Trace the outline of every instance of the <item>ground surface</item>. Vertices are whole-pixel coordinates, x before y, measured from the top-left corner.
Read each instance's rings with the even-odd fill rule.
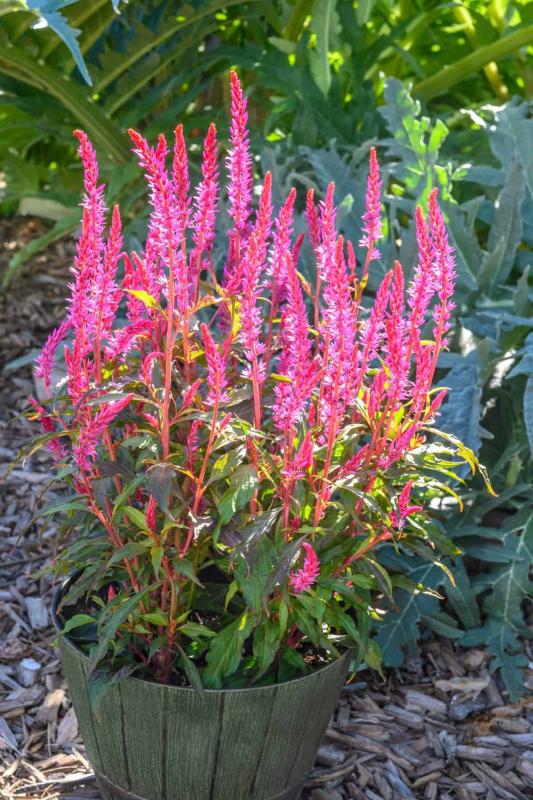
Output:
[[[531,697],[511,706],[499,684],[488,675],[486,654],[480,650],[461,651],[442,641],[426,644],[420,656],[409,660],[401,673],[388,673],[385,680],[366,674],[343,694],[304,794],[305,800],[400,800],[404,798],[426,798],[430,800],[522,800],[533,797],[533,703]],[[53,559],[58,534],[54,525],[33,519],[50,471],[47,455],[36,454],[24,466],[18,465],[0,484],[0,797],[36,800],[98,798],[54,647],[48,611],[52,578],[38,576],[38,570]],[[27,421],[15,418],[34,389],[30,365],[8,366],[41,344],[49,330],[61,319],[68,275],[67,266],[74,247],[69,243],[55,245],[21,273],[7,294],[0,296],[0,476],[31,434]],[[26,240],[39,234],[37,222],[0,222],[0,275],[8,258]],[[57,490],[51,486],[46,500]]]

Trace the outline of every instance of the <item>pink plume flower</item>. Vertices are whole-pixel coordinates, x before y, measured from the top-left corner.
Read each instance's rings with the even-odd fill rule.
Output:
[[[204,253],[211,253],[215,235],[215,226],[218,190],[217,138],[215,125],[211,124],[204,142],[202,166],[202,179],[197,188],[194,200],[193,231],[192,236],[194,247],[190,258],[191,270],[191,281],[196,289]]]
[[[410,364],[410,357],[407,326],[404,316],[404,282],[403,273],[400,263],[396,261],[394,267],[393,278],[389,303],[390,311],[385,321],[385,334],[384,347],[386,354],[385,362],[389,372],[389,386],[388,391],[390,408],[394,409],[399,401],[404,400]]]
[[[175,130],[175,136],[172,173],[174,194],[177,208],[180,219],[180,226],[183,231],[187,228],[189,217],[190,198],[189,195],[190,185],[188,161],[188,156],[183,131],[183,125],[179,124]]]
[[[448,241],[448,236],[443,215],[437,203],[438,189],[433,189],[429,197],[429,219],[434,251],[434,281],[439,301],[434,310],[434,318],[435,322],[434,335],[437,345],[447,346],[448,342],[445,334],[449,331],[451,314],[456,305],[452,299],[454,291],[456,277],[454,252]]]
[[[170,179],[165,164],[168,149],[164,135],[160,134],[156,149],[150,147],[144,138],[130,128],[128,132],[135,146],[134,151],[138,157],[140,165],[144,168],[151,195],[152,209],[149,234],[154,237],[154,241],[157,245],[160,264],[168,270],[174,274],[178,312],[185,316],[189,301],[189,290],[187,276],[187,262],[181,250],[185,235],[183,224],[183,209],[179,209],[175,199],[173,183]]]
[[[286,297],[286,269],[287,257],[291,255],[291,241],[293,226],[293,213],[296,196],[296,191],[293,187],[289,193],[284,204],[281,209],[275,223],[272,248],[269,259],[269,270],[270,278],[267,285],[271,288],[271,300],[275,310]]]
[[[379,240],[382,234],[381,219],[381,185],[380,170],[375,148],[373,146],[370,151],[370,157],[369,174],[367,182],[366,203],[366,209],[363,215],[363,234],[360,240],[360,246],[368,247],[372,249],[375,242]],[[379,252],[373,253],[372,258],[379,257]]]
[[[271,219],[272,209],[271,190],[272,182],[271,173],[266,173],[255,224],[250,236],[243,259],[241,310],[241,325],[240,336],[246,357],[251,366],[243,371],[244,377],[252,377],[252,370],[255,365],[259,382],[263,382],[266,376],[264,363],[259,358],[266,348],[261,340],[261,333],[263,325],[262,313],[258,305],[259,296],[262,288],[262,274],[265,268],[269,237],[272,223]]]
[[[356,391],[361,387],[368,366],[376,357],[378,348],[383,335],[385,314],[390,295],[390,291],[393,274],[390,270],[385,276],[377,291],[369,317],[364,326],[361,337],[361,352],[358,362],[358,372],[356,384]]]
[[[201,325],[201,331],[206,357],[208,373],[207,380],[209,389],[209,393],[207,399],[207,404],[214,404],[217,399],[225,403],[228,399],[227,393],[224,391],[228,383],[226,373],[227,366],[224,358],[218,350],[209,330],[203,322]]]
[[[306,210],[305,210],[308,234],[310,243],[314,253],[318,257],[318,249],[320,245],[320,229],[318,213],[316,205],[314,201],[314,190],[309,187],[306,197]]]
[[[156,528],[156,508],[157,504],[155,498],[152,496],[150,496],[148,503],[146,507],[146,521],[149,529],[155,534]]]
[[[118,206],[114,206],[108,240],[104,249],[104,253],[95,275],[92,296],[93,307],[96,323],[96,332],[99,341],[107,337],[111,332],[114,320],[122,295],[122,290],[118,287],[116,279],[117,269],[121,254],[122,245],[121,222]]]
[[[185,450],[185,461],[186,469],[192,473],[194,470],[196,460],[199,447],[199,435],[202,425],[202,420],[196,419],[192,421],[187,438]]]
[[[340,421],[343,413],[353,397],[355,380],[354,369],[355,351],[356,315],[344,253],[344,241],[340,236],[336,243],[334,256],[325,260],[330,264],[325,276],[323,288],[324,308],[321,334],[328,338],[324,345],[324,355],[327,359],[323,366],[324,373],[322,383],[321,422],[325,424],[332,419]]]
[[[249,144],[247,102],[236,72],[231,71],[230,75],[231,85],[231,119],[230,132],[231,146],[227,159],[227,165],[229,176],[228,194],[230,203],[229,214],[234,223],[234,234],[231,239],[243,240],[246,236],[248,220],[251,212],[250,206],[253,186],[252,161]],[[235,253],[236,258],[239,262],[239,253]]]
[[[43,379],[44,385],[47,392],[51,389],[51,378],[53,369],[55,354],[61,342],[63,341],[71,327],[71,320],[65,319],[48,337],[36,361],[35,375]]]
[[[418,250],[418,261],[413,278],[408,290],[408,302],[410,309],[409,321],[411,344],[417,353],[420,349],[420,334],[434,292],[433,259],[433,249],[428,227],[421,208],[417,206],[416,211],[416,230]]]
[[[98,446],[102,441],[103,435],[119,414],[123,411],[133,398],[133,394],[127,394],[116,401],[109,403],[94,416],[86,414],[80,428],[78,439],[73,449],[75,461],[81,470],[88,472],[91,468],[91,461],[95,458]]]
[[[41,426],[43,433],[48,434],[57,432],[56,424],[50,415],[46,413],[45,409],[41,406],[38,403],[33,397],[29,397],[28,401],[34,410]],[[66,449],[58,439],[50,438],[46,444],[47,447],[57,460],[62,459],[67,453]]]
[[[312,466],[313,460],[313,439],[310,431],[308,431],[305,436],[293,458],[289,462],[283,472],[284,476],[294,481],[302,479],[308,469]]]
[[[303,568],[290,574],[289,579],[290,587],[298,594],[308,590],[317,580],[320,570],[320,564],[316,553],[311,544],[305,542],[301,545],[305,552]]]
[[[396,529],[401,530],[404,528],[408,517],[423,510],[423,506],[409,505],[410,496],[413,486],[413,481],[411,480],[406,483],[398,497],[398,512],[391,512],[391,520],[392,524]]]
[[[317,380],[317,369],[308,332],[308,319],[299,278],[292,258],[287,256],[286,266],[287,284],[287,300],[282,316],[280,340],[281,344],[281,352],[278,363],[278,372],[288,380],[275,383],[274,391],[273,420],[278,430],[289,433],[301,419],[310,396]]]

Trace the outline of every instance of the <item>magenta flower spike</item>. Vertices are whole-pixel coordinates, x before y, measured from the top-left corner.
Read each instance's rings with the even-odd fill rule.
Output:
[[[155,234],[158,251],[157,255],[162,266],[167,270],[170,280],[174,280],[178,311],[181,316],[185,315],[189,301],[187,266],[182,250],[185,233],[183,226],[183,214],[179,213],[175,200],[173,187],[165,165],[165,161],[168,149],[164,136],[160,134],[156,149],[150,147],[141,135],[131,129],[127,131],[135,146],[134,151],[139,160],[140,166],[144,168],[146,177],[150,190],[152,209],[150,229]]]
[[[195,299],[198,293],[198,281],[203,265],[203,258],[211,253],[215,236],[215,228],[218,194],[217,138],[215,125],[211,124],[204,142],[202,166],[202,179],[196,190],[194,201],[194,209],[192,227],[192,236],[194,247],[190,259],[190,280],[194,287]]]
[[[418,250],[418,261],[411,284],[408,289],[408,302],[410,309],[409,324],[411,345],[418,354],[420,350],[420,336],[434,291],[434,259],[433,248],[427,224],[421,208],[416,207],[416,230]]]
[[[190,185],[188,159],[187,150],[183,132],[183,125],[179,124],[175,130],[175,137],[172,174],[173,176],[173,185],[176,204],[180,218],[180,226],[183,231],[188,227],[189,215],[190,199],[189,195]]]
[[[265,352],[265,346],[262,340],[261,334],[263,323],[262,313],[258,305],[259,296],[262,288],[262,277],[265,270],[269,238],[272,223],[271,174],[267,173],[265,178],[256,218],[243,258],[241,282],[241,325],[240,338],[242,342],[245,354],[250,366],[242,373],[254,382],[263,383],[266,376],[266,366],[260,357]]]
[[[40,353],[35,362],[36,366],[35,373],[36,377],[42,378],[46,391],[49,392],[51,385],[51,379],[54,361],[56,352],[59,346],[66,336],[72,324],[70,319],[65,319],[48,337]]]
[[[449,243],[447,231],[442,213],[437,203],[438,189],[433,189],[429,197],[429,220],[434,252],[434,263],[435,267],[434,284],[440,302],[435,306],[434,313],[435,326],[434,334],[437,344],[446,347],[448,343],[446,335],[450,328],[451,313],[456,306],[452,299],[455,287],[455,260],[453,250]]]
[[[271,291],[272,314],[274,315],[280,303],[285,299],[287,278],[286,273],[287,256],[291,256],[292,244],[293,219],[294,205],[297,191],[293,188],[289,193],[279,213],[275,223],[272,248],[269,258],[269,280],[267,284]]]
[[[407,322],[404,318],[404,279],[401,264],[395,261],[389,304],[390,310],[385,321],[385,343],[386,357],[385,361],[389,374],[389,408],[394,409],[399,401],[403,400],[405,396],[410,366],[410,354]]]
[[[236,263],[240,261],[240,246],[246,242],[248,221],[251,213],[251,205],[253,181],[252,170],[252,161],[249,144],[247,101],[236,72],[231,71],[230,75],[231,85],[231,119],[230,132],[231,146],[227,159],[227,165],[229,177],[228,194],[230,202],[229,213],[234,223],[234,230],[231,237],[236,249],[233,255]]]
[[[317,367],[308,333],[309,326],[305,304],[298,275],[292,258],[287,256],[286,264],[287,284],[287,297],[282,316],[280,337],[281,349],[277,369],[278,373],[285,378],[274,386],[273,420],[278,430],[288,434],[301,419],[318,377]]]
[[[304,559],[303,568],[290,574],[289,579],[290,586],[297,595],[309,589],[317,580],[320,570],[320,564],[316,553],[311,544],[304,542],[301,546],[305,552]]]
[[[201,326],[201,331],[208,371],[207,380],[209,391],[207,398],[207,403],[213,405],[217,402],[225,402],[228,398],[225,390],[228,384],[226,373],[226,364],[223,355],[219,352],[208,328],[203,322]]]
[[[376,150],[373,146],[370,151],[369,174],[367,182],[366,201],[366,209],[363,215],[363,234],[360,240],[360,246],[368,248],[371,258],[375,258],[379,257],[379,252],[374,252],[374,245],[380,239],[382,234],[381,217],[381,181],[379,164],[377,158]]]
[[[409,480],[403,488],[398,498],[398,512],[391,512],[391,521],[394,527],[401,531],[404,528],[407,522],[407,518],[411,515],[423,511],[423,507],[414,505],[413,506],[409,505],[410,499],[410,495],[414,484],[413,480]]]

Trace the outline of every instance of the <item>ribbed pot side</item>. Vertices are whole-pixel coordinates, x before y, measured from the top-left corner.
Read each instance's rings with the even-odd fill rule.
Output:
[[[321,739],[333,712],[350,664],[350,654],[303,678],[272,686],[235,690],[209,690],[201,692],[129,678],[108,689],[96,714],[89,705],[87,689],[88,659],[66,636],[59,638],[60,654],[88,757],[95,771],[102,796],[109,800],[296,800],[313,763]]]

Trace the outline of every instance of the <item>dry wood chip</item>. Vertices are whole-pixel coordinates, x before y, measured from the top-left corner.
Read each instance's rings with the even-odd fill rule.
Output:
[[[503,755],[501,751],[492,748],[482,747],[476,747],[465,745],[457,745],[456,752],[458,758],[470,761],[479,761],[491,763],[500,764],[503,762]]]
[[[444,692],[460,692],[464,694],[470,694],[476,697],[482,691],[487,688],[490,682],[488,678],[478,678],[456,677],[448,680],[443,679],[435,681],[436,688]]]
[[[529,746],[533,745],[533,732],[527,733],[506,734],[506,738],[513,744],[523,746]]]
[[[39,685],[37,686],[15,690],[8,695],[6,699],[0,702],[0,714],[4,714],[17,709],[31,708],[39,704],[42,700],[45,693],[42,687]]]
[[[489,788],[494,786],[494,784],[503,789],[507,796],[510,795],[518,800],[527,800],[526,796],[519,790],[503,775],[499,772],[494,770],[485,764],[472,763],[470,766],[471,771]]]
[[[31,627],[35,630],[41,630],[47,628],[48,624],[48,609],[42,598],[38,597],[26,597],[25,600],[26,609]]]
[[[62,689],[56,689],[47,694],[35,717],[37,722],[55,722],[58,716],[59,710],[65,700],[65,691]]]
[[[62,747],[74,741],[78,734],[78,725],[76,715],[73,707],[70,707],[60,722],[58,728],[55,743],[56,747]]]
[[[412,787],[414,789],[420,788],[431,782],[438,782],[442,774],[442,773],[438,771],[434,771],[429,773],[418,778],[413,782]]]
[[[12,731],[4,717],[0,717],[0,750],[11,750],[18,753],[17,741]]]
[[[418,691],[406,690],[405,692],[406,704],[406,709],[410,711],[421,710],[428,711],[438,716],[446,716],[447,711],[447,707],[446,703],[434,697]]]
[[[418,714],[413,713],[393,704],[389,704],[384,707],[385,711],[389,713],[408,727],[418,730],[423,730],[424,726],[424,719]]]

